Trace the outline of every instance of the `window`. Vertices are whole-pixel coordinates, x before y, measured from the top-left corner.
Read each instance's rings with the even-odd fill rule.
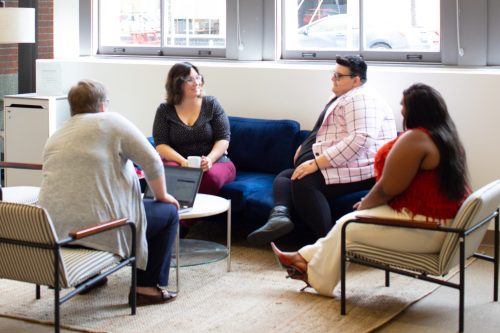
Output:
[[[447,65],[472,66],[496,65],[500,63],[500,43],[495,33],[500,25],[500,5],[498,0],[473,1],[431,0],[80,0],[80,42],[82,55],[94,54],[96,49],[101,54],[162,55],[180,57],[213,57],[250,61],[289,59],[312,60],[332,60],[337,54],[360,53],[369,61],[440,63]]]
[[[434,0],[288,0],[284,0],[283,5],[283,36],[282,40],[283,58],[305,58],[332,59],[335,55],[343,52],[363,54],[367,60],[394,60],[398,59],[408,61],[434,61],[439,60],[440,47],[440,0]]]
[[[226,42],[226,0],[100,0],[99,5],[99,53],[114,54],[147,54],[223,56],[225,52]]]

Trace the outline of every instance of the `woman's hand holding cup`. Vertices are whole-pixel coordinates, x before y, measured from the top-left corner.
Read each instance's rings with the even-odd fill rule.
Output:
[[[204,171],[209,171],[213,164],[211,158],[207,156],[202,156],[201,159],[201,167],[203,170]]]

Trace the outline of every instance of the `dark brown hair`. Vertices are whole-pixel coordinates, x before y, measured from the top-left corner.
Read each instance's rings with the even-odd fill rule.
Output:
[[[167,96],[166,99],[169,104],[177,105],[181,103],[183,99],[184,95],[182,87],[186,80],[190,75],[191,69],[195,70],[197,74],[200,74],[198,68],[194,65],[188,62],[184,62],[180,63],[177,63],[169,70],[166,81],[165,86]],[[202,77],[202,86],[204,82]]]

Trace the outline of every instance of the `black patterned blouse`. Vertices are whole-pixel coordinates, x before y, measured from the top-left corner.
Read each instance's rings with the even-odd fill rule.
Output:
[[[222,107],[215,97],[211,96],[203,96],[200,114],[194,125],[189,126],[182,122],[178,116],[174,106],[167,103],[163,103],[158,107],[154,121],[153,128],[153,136],[155,145],[165,144],[170,146],[185,158],[188,156],[205,156],[209,154],[215,142],[224,139],[230,141],[230,131],[229,120]],[[221,162],[227,159],[224,155],[219,161]]]

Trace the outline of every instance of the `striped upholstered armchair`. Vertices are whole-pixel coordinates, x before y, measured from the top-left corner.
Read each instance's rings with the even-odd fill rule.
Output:
[[[464,332],[464,295],[465,273],[465,260],[472,256],[489,261],[494,262],[494,291],[493,300],[498,302],[499,254],[499,216],[500,194],[500,179],[488,184],[471,194],[462,205],[452,223],[447,227],[442,227],[432,223],[426,223],[401,220],[392,220],[361,216],[347,222],[343,225],[341,241],[341,314],[346,315],[346,262],[353,262],[385,270],[385,286],[389,286],[389,273],[392,272],[454,288],[459,290],[459,331]],[[414,228],[446,233],[441,250],[436,253],[422,254],[390,251],[366,245],[353,243],[346,244],[346,235],[349,231],[348,225],[352,223],[365,223],[381,225],[397,228]],[[493,256],[476,253],[492,219],[494,219],[494,239],[495,244]],[[445,275],[459,264],[459,282],[455,283],[436,278]]]
[[[130,295],[136,295],[135,225],[125,219],[121,219],[98,224],[69,234],[66,238],[60,240],[57,236],[49,215],[43,208],[33,205],[4,202],[0,202],[0,278],[22,281],[36,284],[36,298],[40,299],[40,285],[45,285],[53,288],[54,298],[54,315],[55,333],[60,331],[60,305],[79,293],[92,287],[114,272],[128,265],[132,265],[131,290]],[[75,247],[65,247],[76,240],[121,227],[129,227],[131,231],[132,247],[132,252],[130,256],[124,259],[107,252]],[[133,316],[136,312],[136,302],[135,297],[130,297],[129,302]],[[75,288],[62,296],[60,292],[61,288]]]

